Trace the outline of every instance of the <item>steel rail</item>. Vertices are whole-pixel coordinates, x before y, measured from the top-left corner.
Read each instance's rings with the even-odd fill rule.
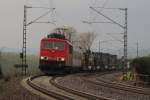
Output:
[[[112,99],[101,96],[98,96],[91,94],[79,91],[80,90],[76,90],[69,88],[63,86],[58,84],[56,81],[56,79],[54,76],[50,81],[51,84],[58,88],[63,90],[67,92],[69,92],[76,95],[86,98],[90,100],[112,100]]]
[[[42,93],[55,98],[59,100],[75,100],[73,98],[66,96],[60,94],[46,89],[42,88],[39,86],[33,83],[32,80],[34,80],[34,79],[45,75],[40,75],[31,77],[27,80],[27,84],[36,90],[41,91],[39,92],[43,92]]]
[[[139,87],[125,84],[122,83],[110,82],[103,79],[96,79],[99,81],[104,83],[109,84],[109,85],[117,88],[117,87],[121,89],[122,90],[128,91],[141,94],[150,95],[150,89],[146,88]]]
[[[116,83],[105,81],[107,80],[99,79],[97,80],[100,82],[92,81],[88,79],[83,78],[84,81],[89,82],[96,85],[103,86],[107,87],[121,90],[130,92],[135,93],[147,95],[150,95],[150,90],[148,89],[137,87],[129,85],[121,84],[122,83],[118,83],[114,82]]]

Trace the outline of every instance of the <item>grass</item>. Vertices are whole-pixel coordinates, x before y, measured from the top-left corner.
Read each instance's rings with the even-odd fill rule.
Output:
[[[41,98],[40,97],[29,92],[28,90],[24,89],[25,88],[21,86],[20,82],[22,79],[22,77],[11,77],[10,79],[6,81],[5,79],[1,80],[0,81],[0,100],[43,100],[45,99]]]
[[[2,70],[2,74],[3,72],[4,76],[9,76],[7,75],[11,76],[13,75],[20,74],[21,72],[21,68],[19,69],[14,68],[14,65],[17,64],[21,64],[20,56],[19,53],[8,52],[6,53],[5,51],[3,54],[2,52],[2,57],[0,58]],[[30,75],[33,74],[35,74],[39,72],[38,65],[38,56],[36,55],[27,55],[27,61],[29,68],[28,66],[28,70],[27,70]]]
[[[3,91],[3,87],[0,83],[0,93],[4,92]]]
[[[0,80],[0,92],[1,94],[4,90],[4,82],[3,84],[2,80]]]

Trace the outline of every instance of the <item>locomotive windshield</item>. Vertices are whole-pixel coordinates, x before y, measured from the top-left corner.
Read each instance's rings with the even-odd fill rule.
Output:
[[[44,41],[42,44],[42,48],[50,49],[63,50],[64,50],[64,43],[60,42],[50,42]]]

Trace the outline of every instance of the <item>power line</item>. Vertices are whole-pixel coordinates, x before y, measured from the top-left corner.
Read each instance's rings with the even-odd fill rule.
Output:
[[[106,6],[109,0],[105,0],[104,3],[103,3],[102,8],[105,8],[106,5]],[[93,17],[93,20],[91,22],[93,22],[96,19],[96,16],[95,17]],[[87,24],[89,24],[86,20]],[[101,9],[101,12],[103,9]],[[89,23],[92,24],[92,23]],[[96,2],[96,1],[95,1]],[[96,3],[95,3],[96,4]]]
[[[27,26],[34,23],[38,20],[47,15],[53,10],[55,10],[55,8],[53,8],[53,9],[48,11],[37,18],[27,24]]]
[[[54,9],[53,0],[36,0],[36,3],[37,1],[40,5],[43,4],[41,5],[45,7],[43,7],[39,6],[35,6],[30,8],[34,8],[47,9]],[[51,23],[57,24],[53,22],[56,22],[53,17],[54,17],[54,11],[55,11],[57,10],[52,10],[50,16],[51,14],[50,18],[52,19],[48,19],[52,21]],[[44,23],[43,21],[42,23]],[[46,4],[47,4],[47,5],[46,6]],[[37,22],[36,21],[36,23],[37,23]],[[46,23],[47,23],[47,22],[46,21]],[[49,22],[48,21],[48,23],[49,23]]]
[[[115,24],[111,22],[106,22],[105,20],[104,22],[102,21],[97,22],[99,21],[84,21],[84,20],[81,22],[89,24],[94,24],[98,23],[109,24],[107,23],[111,24]]]
[[[46,7],[34,6],[35,7],[30,6],[30,7],[28,5],[28,8],[34,8],[46,9],[51,9],[53,8]]]
[[[23,42],[22,53],[21,51],[20,56],[22,63],[22,75],[26,75],[28,66],[27,61],[27,51],[26,53],[27,49],[26,51],[27,47],[27,26],[28,26],[34,23],[51,23],[49,24],[53,23],[48,21],[46,22],[37,22],[37,21],[45,16],[46,16],[52,11],[56,9],[54,8],[40,7],[36,7],[28,6],[24,5],[24,13],[23,28]],[[31,9],[32,8],[39,8],[37,9],[41,8],[44,9],[42,8],[46,9],[50,9],[49,10],[40,16],[36,18],[32,21],[31,20],[28,24],[27,21],[27,9]]]
[[[112,37],[110,38],[116,39],[114,40],[121,42],[121,43],[125,42],[115,37],[108,33],[106,33],[108,35]]]
[[[124,44],[124,59],[123,60],[124,64],[124,68],[127,69],[127,60],[128,52],[127,54],[128,46],[128,34],[127,36],[128,29],[127,24],[128,26],[127,19],[128,21],[127,16],[128,16],[127,12],[127,8],[123,8],[119,9],[121,8],[118,9],[121,10],[125,11],[125,23],[126,24],[122,25],[116,21],[115,21],[111,18],[107,16],[100,11],[99,11],[95,8],[94,7],[90,7],[90,9],[91,9],[97,13],[105,18],[111,22],[112,22],[117,25],[123,29],[124,29],[124,37],[123,35],[124,39],[124,42],[123,40]],[[110,7],[109,9],[111,9]]]
[[[109,10],[124,10],[124,8],[106,8],[102,6],[103,7],[92,7],[95,8],[99,8]]]
[[[91,9],[104,17],[115,24],[124,29],[124,26],[115,21],[109,17],[105,15],[99,11],[94,8],[95,7],[90,7]]]

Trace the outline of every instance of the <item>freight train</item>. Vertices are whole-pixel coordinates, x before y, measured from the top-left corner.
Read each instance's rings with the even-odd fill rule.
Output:
[[[113,55],[108,53],[96,52],[93,52],[89,53],[84,53],[84,60],[81,60],[85,63],[81,66],[84,66],[84,70],[95,70],[93,71],[98,70],[111,70],[116,69],[117,63],[118,63],[117,56],[118,55]]]
[[[67,72],[78,71],[94,71],[110,69],[114,69],[116,65],[117,61],[117,57],[118,56],[105,53],[91,52],[82,52],[80,47],[76,46],[73,45],[69,40],[65,38],[65,36],[58,34],[54,33],[50,35],[49,35],[41,40],[40,48],[40,52],[39,67],[42,72],[47,73],[67,71]]]

